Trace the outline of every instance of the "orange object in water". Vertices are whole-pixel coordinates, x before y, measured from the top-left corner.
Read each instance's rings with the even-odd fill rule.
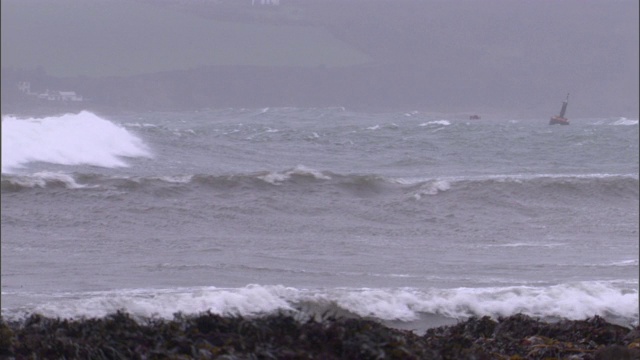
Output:
[[[563,102],[561,110],[560,115],[551,117],[549,124],[552,125],[556,124],[565,125],[569,125],[569,119],[566,118],[565,115],[568,103],[569,95],[568,93],[567,96],[564,102]]]

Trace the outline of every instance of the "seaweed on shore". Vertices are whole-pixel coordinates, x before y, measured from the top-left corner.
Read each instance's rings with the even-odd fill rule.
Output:
[[[191,316],[176,314],[172,320],[152,319],[137,320],[127,313],[120,311],[102,318],[86,318],[77,320],[50,318],[35,314],[21,321],[6,321],[0,317],[0,359],[287,359],[640,359],[640,327],[630,328],[609,323],[598,316],[580,321],[564,320],[550,324],[521,314],[495,320],[488,317],[472,318],[454,325],[430,329],[422,336],[410,331],[393,329],[371,320],[333,317],[300,321],[288,314],[280,314],[251,318],[236,316],[220,316],[209,312]]]

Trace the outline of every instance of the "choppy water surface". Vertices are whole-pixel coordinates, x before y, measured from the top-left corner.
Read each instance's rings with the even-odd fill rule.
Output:
[[[193,313],[208,310],[223,314],[251,315],[289,309],[368,316],[401,327],[418,329],[475,315],[503,316],[521,312],[538,317],[582,319],[596,314],[628,325],[638,320],[638,119],[572,119],[571,126],[549,126],[546,119],[470,119],[421,113],[365,113],[334,109],[232,109],[174,113],[148,113],[102,116],[87,112],[42,118],[2,117],[2,316],[17,317],[33,312],[62,317],[99,316],[122,308],[137,315],[171,317],[174,312]]]

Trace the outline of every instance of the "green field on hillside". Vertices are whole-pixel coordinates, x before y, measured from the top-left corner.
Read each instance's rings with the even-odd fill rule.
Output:
[[[336,38],[321,27],[225,21],[209,19],[166,7],[141,2],[93,0],[89,1],[65,0],[50,1],[34,0],[2,0],[1,22],[2,32],[1,66],[25,69],[43,68],[49,75],[64,77],[84,75],[92,77],[132,75],[219,65],[289,66],[310,67],[338,67],[362,64],[371,61],[370,57]]]

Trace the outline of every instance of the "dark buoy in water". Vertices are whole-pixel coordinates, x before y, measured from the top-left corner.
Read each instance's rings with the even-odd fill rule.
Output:
[[[551,117],[549,124],[552,125],[558,124],[561,125],[569,125],[569,119],[566,118],[565,115],[568,103],[569,95],[568,93],[566,98],[563,102],[560,114],[556,116]]]

